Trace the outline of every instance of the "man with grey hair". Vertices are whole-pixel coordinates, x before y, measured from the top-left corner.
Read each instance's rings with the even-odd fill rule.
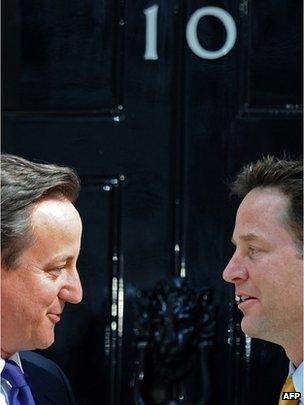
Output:
[[[252,337],[261,339],[282,345],[290,361],[289,375],[283,388],[279,400],[279,404],[298,403],[303,395],[303,258],[302,254],[303,232],[303,165],[301,161],[281,160],[269,156],[257,162],[246,166],[237,177],[233,185],[232,192],[243,199],[237,212],[232,241],[236,248],[234,253],[223,274],[225,281],[234,284],[237,306],[244,314],[241,324],[242,331]]]
[[[44,404],[49,403],[66,405],[74,403],[72,392],[65,376],[56,364],[30,350],[48,348],[54,341],[54,326],[59,322],[66,302],[76,304],[82,300],[82,289],[76,266],[81,244],[82,223],[79,215],[73,204],[79,194],[79,180],[74,171],[68,168],[55,165],[33,163],[20,157],[6,154],[1,158],[1,188],[2,192],[1,207],[2,220],[1,225],[1,355],[0,363],[1,381],[0,404]]]

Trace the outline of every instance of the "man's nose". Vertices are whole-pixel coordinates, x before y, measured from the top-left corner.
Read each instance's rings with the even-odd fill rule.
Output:
[[[227,282],[235,284],[239,282],[244,281],[248,278],[248,275],[246,267],[239,253],[236,251],[227,265],[224,271],[223,272],[223,279]]]
[[[65,284],[61,289],[59,295],[60,299],[65,300],[63,301],[68,302],[74,304],[81,302],[83,296],[83,292],[81,283],[77,269],[75,268],[71,273],[67,275],[67,279]]]

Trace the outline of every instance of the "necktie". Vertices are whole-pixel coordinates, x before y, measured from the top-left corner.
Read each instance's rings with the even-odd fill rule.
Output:
[[[295,405],[299,404],[299,401],[294,399],[285,399],[287,400],[282,399],[282,392],[295,392],[295,388],[292,379],[292,377],[288,377],[285,382],[282,388],[279,401],[279,405]]]
[[[27,383],[24,375],[19,367],[15,362],[9,360],[5,362],[5,366],[1,374],[2,378],[6,379],[12,386],[9,395],[9,405],[35,405],[35,404],[30,388]]]

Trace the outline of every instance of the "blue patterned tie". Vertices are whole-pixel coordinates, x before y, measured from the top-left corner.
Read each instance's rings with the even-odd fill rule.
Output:
[[[9,360],[5,362],[5,366],[1,374],[2,378],[10,382],[12,387],[9,394],[9,405],[36,405],[32,395],[30,388],[27,383],[24,375],[19,367],[15,362]]]

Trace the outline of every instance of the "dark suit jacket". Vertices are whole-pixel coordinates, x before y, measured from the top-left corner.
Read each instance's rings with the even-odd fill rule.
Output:
[[[20,356],[24,373],[32,392],[36,405],[48,405],[52,404],[57,405],[74,405],[75,402],[71,388],[67,378],[59,367],[52,361],[36,353],[28,351],[20,352]]]

